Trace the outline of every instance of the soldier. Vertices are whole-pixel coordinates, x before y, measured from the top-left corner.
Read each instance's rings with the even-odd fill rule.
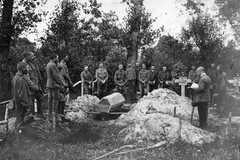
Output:
[[[46,69],[47,75],[47,81],[46,86],[49,90],[48,96],[48,100],[49,116],[50,116],[53,114],[54,117],[58,106],[60,91],[63,87],[63,86],[60,75],[60,71],[59,71],[57,66],[59,57],[55,54],[53,54],[49,57],[51,58],[48,64],[47,65]]]
[[[97,81],[97,93],[98,95],[101,94],[101,96],[104,95],[107,89],[107,85],[108,75],[107,69],[103,68],[103,63],[101,63],[100,62],[99,67],[96,71],[96,74],[95,74]]]
[[[216,89],[216,85],[214,84],[216,84],[217,76],[217,70],[214,63],[212,63],[211,66],[212,67],[208,69],[207,74],[210,78],[212,82],[211,86],[212,84],[212,86],[210,90],[210,95],[211,97],[210,102],[210,106],[212,106],[212,99]]]
[[[136,85],[135,87],[136,81],[136,75],[135,71],[130,63],[129,65],[128,63],[128,68],[126,70],[127,87],[126,94],[126,101],[129,103],[133,103],[135,100],[135,94],[136,88],[135,90]]]
[[[28,85],[28,83],[24,75],[28,74],[27,64],[23,62],[21,62],[17,64],[17,69],[18,71],[12,80],[12,95],[15,108],[16,120],[15,125],[16,129],[16,133],[17,133],[26,126],[23,125],[26,124],[25,117],[28,111],[27,111],[31,106],[31,99],[29,98],[31,94]]]
[[[136,62],[135,69],[135,73],[137,77],[139,75],[140,67],[138,62]],[[136,77],[135,86],[135,94],[139,88],[138,89],[139,83],[138,77],[137,79]]]
[[[223,106],[224,108],[224,103],[223,99],[224,99],[226,93],[226,89],[227,77],[225,72],[223,71],[222,66],[223,65],[218,65],[217,68],[217,77],[216,81],[214,85],[216,88],[215,92],[217,95],[217,110],[218,114],[222,115]]]
[[[122,93],[120,94],[124,94],[124,91],[127,80],[126,75],[126,73],[123,69],[123,65],[121,64],[119,64],[118,68],[119,68],[115,73],[114,77],[114,81],[116,85],[116,91]]]
[[[27,68],[28,74],[26,75],[29,80],[35,85],[39,88],[38,90],[34,92],[30,86],[31,93],[32,91],[31,100],[31,104],[32,104],[30,108],[32,114],[34,114],[35,113],[34,108],[34,102],[36,98],[37,104],[37,116],[42,116],[42,101],[41,97],[43,96],[43,93],[41,85],[42,81],[42,77],[41,76],[39,67],[35,57],[34,53],[30,51],[25,51],[23,54],[24,59],[22,60],[27,64]]]
[[[149,75],[149,71],[146,69],[146,65],[144,64],[142,64],[142,68],[139,73],[138,77],[139,83],[139,88],[142,98],[147,92],[147,84]]]
[[[196,69],[197,68],[193,65],[188,75],[188,79],[191,79],[192,83],[194,82],[197,77]],[[194,100],[194,92],[191,88],[189,91],[190,92],[189,97],[190,95],[190,99]]]
[[[167,67],[165,66],[163,66],[163,70],[159,72],[158,79],[159,83],[159,87],[162,88],[166,88],[169,86],[165,83],[170,79],[170,74],[167,70]]]
[[[149,92],[150,92],[157,88],[157,72],[155,71],[155,67],[153,66],[151,66],[151,70],[149,71],[148,86]]]
[[[69,57],[68,56],[64,56],[66,57],[62,59],[60,64],[62,69],[61,70],[61,74],[64,78],[66,83],[68,84],[69,88],[73,85],[73,84],[69,75],[69,71],[67,66],[66,63],[69,59]]]
[[[91,94],[92,82],[92,75],[88,69],[88,66],[86,65],[84,65],[84,70],[81,74],[81,82],[82,80],[84,90],[86,94]]]
[[[196,94],[196,99],[193,104],[193,107],[197,106],[198,107],[199,121],[199,127],[203,129],[205,129],[207,128],[207,124],[208,108],[208,104],[210,100],[210,91],[211,81],[210,77],[206,74],[203,67],[198,67],[197,69],[197,73],[200,78],[198,82],[199,87],[196,90],[195,88]]]

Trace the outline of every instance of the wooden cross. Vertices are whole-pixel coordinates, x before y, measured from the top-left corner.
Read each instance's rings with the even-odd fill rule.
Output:
[[[181,96],[184,97],[185,95],[185,87],[188,83],[192,83],[192,80],[190,79],[186,79],[188,78],[184,76],[180,76],[179,79],[174,79],[171,81],[167,81],[169,84],[169,82],[172,83],[179,83],[180,86],[181,84]]]
[[[228,82],[233,84],[233,86],[235,86],[236,91],[239,91],[240,81],[240,77],[233,77],[233,79],[228,81]]]

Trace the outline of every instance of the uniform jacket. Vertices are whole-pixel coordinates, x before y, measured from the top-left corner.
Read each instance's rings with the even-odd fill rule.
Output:
[[[205,73],[203,73],[200,77],[199,81],[198,83],[199,87],[200,88],[196,89],[196,102],[209,102],[210,100],[210,87],[212,82],[211,81],[210,77]]]
[[[31,103],[30,104],[30,99],[29,99],[31,94],[28,86],[26,78],[20,73],[15,73],[17,74],[13,77],[12,82],[12,96],[14,101],[17,106],[20,104],[24,107],[30,107]]]
[[[126,82],[126,72],[122,69],[121,71],[120,69],[116,71],[114,77],[114,82],[117,84],[118,83],[122,84]]]
[[[214,83],[215,83],[217,79],[217,70],[214,68],[209,68],[207,72],[207,74],[210,78],[213,84]]]
[[[61,89],[62,84],[60,76],[60,73],[54,61],[52,60],[51,59],[47,65],[46,69],[47,75],[47,80],[46,87],[49,88],[57,88]]]
[[[159,82],[163,81],[164,82],[168,81],[170,77],[170,75],[168,71],[165,72],[161,71],[160,70],[158,77]]]
[[[136,73],[134,69],[130,67],[131,68],[127,68],[126,71],[126,76],[127,80],[136,80]]]
[[[139,78],[138,76],[140,82],[141,81],[146,81],[147,83],[149,75],[149,71],[146,69],[141,69],[139,73]]]
[[[72,83],[72,82],[69,75],[69,71],[67,66],[65,62],[63,60],[61,63],[62,70],[61,68],[61,74],[64,78],[66,83],[67,82],[68,84]]]
[[[108,73],[106,69],[104,68],[98,68],[96,71],[96,75],[95,75],[97,80],[107,80],[108,78]]]
[[[91,75],[90,71],[83,71],[81,74],[81,80],[85,82],[91,82],[92,80],[92,73]]]
[[[157,73],[155,70],[154,72],[150,70],[149,72],[149,76],[148,81],[150,82],[154,82],[154,80],[156,84],[157,80]]]

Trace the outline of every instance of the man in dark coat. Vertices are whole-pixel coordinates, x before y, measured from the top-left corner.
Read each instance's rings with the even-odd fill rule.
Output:
[[[72,81],[70,77],[68,68],[66,63],[69,59],[68,55],[67,57],[66,55],[65,58],[61,60],[61,63],[60,64],[62,69],[61,70],[61,75],[64,77],[65,81],[69,86],[70,88],[73,84]]]
[[[39,90],[38,90],[34,92],[30,87],[31,95],[31,100],[33,105],[31,105],[30,109],[32,114],[34,114],[35,113],[34,108],[34,102],[36,98],[37,104],[37,115],[42,115],[42,101],[41,97],[43,96],[42,86],[41,88],[42,78],[40,72],[40,70],[38,64],[36,60],[36,58],[33,52],[29,51],[25,51],[23,54],[24,59],[23,60],[27,65],[27,70],[28,72],[26,76],[34,85],[38,86]]]
[[[212,99],[214,94],[215,94],[216,87],[215,83],[216,85],[217,75],[217,70],[214,63],[212,63],[211,66],[212,67],[208,69],[207,74],[210,78],[212,82],[212,86],[210,90],[211,99],[210,100],[210,106],[212,106]]]
[[[208,108],[208,104],[210,100],[210,91],[211,81],[210,77],[206,74],[203,67],[198,67],[196,72],[200,78],[198,83],[198,87],[199,88],[195,89],[196,93],[196,99],[193,105],[198,107],[199,119],[199,127],[203,129],[205,129],[207,128],[207,124]]]
[[[48,97],[48,99],[49,115],[55,114],[57,109],[59,99],[60,91],[63,87],[62,87],[63,85],[61,80],[60,73],[57,66],[59,57],[55,54],[52,54],[50,57],[51,59],[47,65],[46,69],[47,75],[47,81],[46,86],[49,90]]]
[[[170,74],[167,70],[167,67],[165,66],[164,65],[162,71],[160,71],[158,76],[159,86],[161,88],[167,88],[168,86],[166,83],[166,81],[170,80]]]
[[[17,132],[23,128],[24,128],[26,113],[27,115],[27,110],[30,108],[31,104],[30,96],[31,94],[28,85],[28,83],[25,77],[28,71],[27,70],[27,64],[23,62],[21,62],[17,64],[18,73],[17,71],[16,75],[13,77],[12,82],[12,95],[15,108],[16,120],[15,126]]]
[[[149,92],[150,92],[157,88],[157,72],[155,71],[155,67],[153,66],[151,66],[151,70],[149,72],[148,84],[148,88]]]
[[[123,69],[123,65],[121,64],[119,64],[119,68],[115,73],[114,77],[114,81],[116,85],[116,91],[119,92],[124,95],[125,94],[124,91],[127,80],[126,77],[126,73]]]
[[[84,70],[81,74],[81,80],[83,84],[84,91],[86,94],[90,94],[91,93],[92,83],[92,79],[93,79],[92,75],[88,69],[88,67],[86,64],[84,67]]]

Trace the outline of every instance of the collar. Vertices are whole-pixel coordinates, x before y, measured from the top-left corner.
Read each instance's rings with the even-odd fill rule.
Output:
[[[205,73],[203,73],[199,76],[201,77],[207,74]]]

